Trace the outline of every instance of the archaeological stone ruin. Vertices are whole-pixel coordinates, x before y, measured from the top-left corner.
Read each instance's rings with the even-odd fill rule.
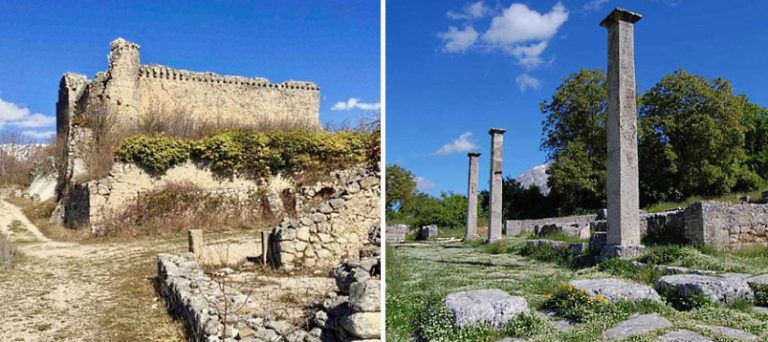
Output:
[[[503,150],[503,135],[506,130],[499,128],[494,128],[489,131],[492,141],[491,145],[490,178],[490,192],[489,215],[488,242],[493,242],[499,240],[502,236],[502,172]]]
[[[479,169],[478,160],[481,154],[479,153],[468,153],[469,163],[468,188],[467,199],[467,212],[465,234],[465,239],[473,239],[478,237],[477,228],[477,207],[478,167]]]
[[[114,119],[115,129],[123,130],[141,124],[146,120],[176,121],[179,115],[196,125],[224,122],[233,127],[249,127],[260,124],[319,127],[319,88],[313,82],[289,81],[274,83],[259,77],[225,76],[207,72],[194,72],[157,65],[141,64],[139,44],[119,38],[110,43],[107,71],[100,72],[91,80],[83,75],[68,72],[61,78],[57,108],[57,140],[63,142],[63,150],[58,158],[56,196],[59,204],[52,220],[70,227],[95,224],[107,213],[134,199],[141,193],[172,180],[190,181],[206,190],[240,196],[258,190],[254,181],[236,178],[230,179],[215,178],[205,169],[189,163],[170,170],[162,177],[148,173],[138,167],[116,163],[107,178],[83,182],[82,178],[87,174],[86,155],[93,144],[94,127],[89,126]]]

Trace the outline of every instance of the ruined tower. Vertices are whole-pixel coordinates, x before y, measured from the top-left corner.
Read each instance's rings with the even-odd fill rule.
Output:
[[[106,110],[111,114],[116,116],[122,122],[127,123],[131,123],[138,119],[138,111],[136,107],[139,78],[140,64],[140,46],[135,43],[129,42],[122,38],[118,38],[110,43],[110,50],[108,61],[107,79],[104,90],[102,100]]]

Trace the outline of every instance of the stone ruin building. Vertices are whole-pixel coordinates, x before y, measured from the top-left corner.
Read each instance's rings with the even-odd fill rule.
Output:
[[[185,119],[199,124],[225,122],[232,126],[252,127],[261,123],[276,124],[301,124],[305,127],[319,127],[319,109],[320,89],[313,82],[293,81],[274,83],[259,77],[224,76],[208,72],[194,72],[157,65],[140,64],[140,45],[118,38],[110,43],[107,71],[99,72],[91,81],[83,75],[68,72],[61,77],[57,107],[57,139],[62,145],[61,155],[57,163],[57,209],[52,220],[70,226],[88,224],[91,217],[99,215],[103,205],[119,206],[125,198],[158,185],[157,179],[141,173],[139,169],[130,165],[116,165],[108,181],[81,183],[82,177],[88,173],[85,161],[85,148],[93,146],[93,129],[84,123],[101,119],[108,115],[116,121],[116,129],[125,129],[139,124],[152,113],[183,115]],[[188,165],[188,180],[209,179],[204,188],[232,189],[247,188],[254,184],[244,184],[242,179],[224,185]],[[166,121],[175,122],[171,115]],[[131,180],[139,178],[138,184]]]

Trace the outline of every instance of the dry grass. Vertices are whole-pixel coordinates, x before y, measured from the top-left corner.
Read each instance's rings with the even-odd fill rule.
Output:
[[[265,196],[261,193],[253,193],[247,198],[240,200],[220,194],[211,194],[190,183],[183,182],[177,183],[172,182],[141,195],[137,200],[125,205],[120,211],[108,216],[101,225],[106,236],[121,237],[176,234],[192,229],[203,229],[207,231],[218,231],[230,229],[262,229],[274,225],[280,218],[269,214],[265,202]]]
[[[182,322],[173,320],[166,310],[162,310],[165,304],[162,298],[157,298],[156,285],[156,251],[148,251],[134,259],[138,262],[133,262],[122,267],[112,274],[110,285],[120,296],[116,298],[116,302],[105,312],[99,324],[107,332],[107,336],[102,336],[105,341],[184,341]]]

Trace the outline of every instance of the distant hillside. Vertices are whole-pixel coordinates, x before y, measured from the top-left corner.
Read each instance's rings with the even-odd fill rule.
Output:
[[[526,171],[517,177],[516,179],[524,188],[528,188],[533,184],[537,185],[542,191],[544,195],[548,195],[550,190],[547,183],[549,176],[546,172],[548,168],[548,164],[543,164],[534,167]]]
[[[0,144],[0,155],[8,155],[18,160],[25,160],[31,158],[35,153],[48,146],[49,145],[43,144]]]

